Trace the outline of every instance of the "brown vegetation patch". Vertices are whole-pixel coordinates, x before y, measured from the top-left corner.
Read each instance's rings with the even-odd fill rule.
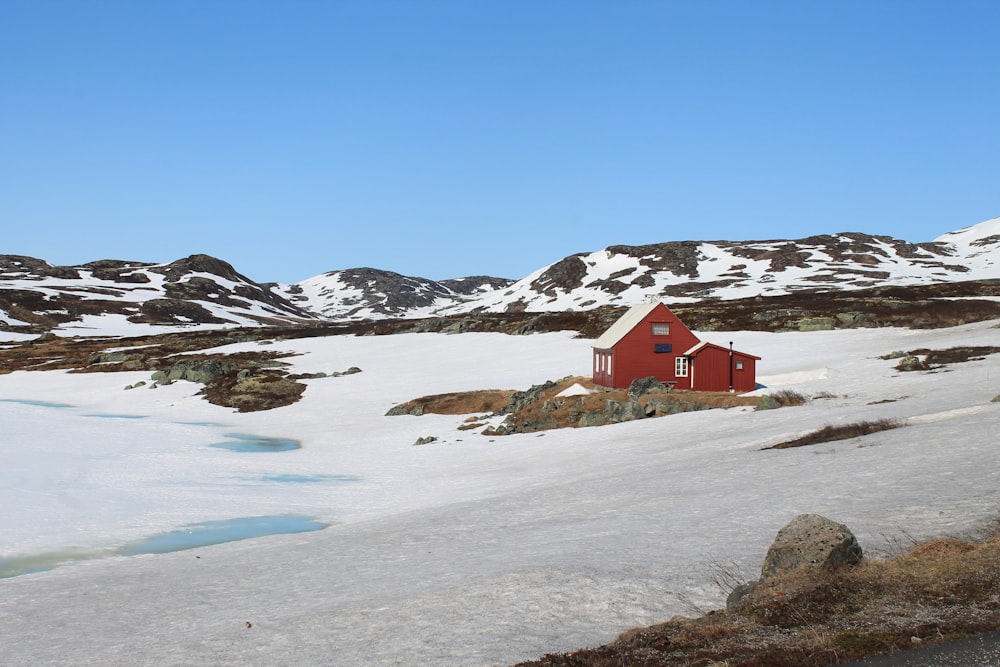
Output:
[[[236,408],[240,413],[273,409],[296,403],[306,389],[305,385],[291,380],[278,373],[270,372],[237,380],[238,372],[231,372],[209,383],[199,393],[213,404]]]
[[[921,349],[910,352],[911,355],[924,357],[924,362],[931,366],[939,366],[947,364],[983,360],[986,355],[1000,353],[1000,347],[994,346],[965,346],[938,350]]]
[[[485,390],[425,396],[402,403],[389,410],[388,415],[419,415],[427,413],[446,414],[507,415],[503,425],[488,429],[483,434],[494,435],[535,432],[553,429],[600,425],[639,418],[714,408],[755,405],[759,399],[726,392],[698,392],[677,390],[650,393],[631,400],[626,389],[610,389],[595,385],[590,377],[569,376],[556,381],[550,381],[522,391],[502,390]],[[587,394],[561,397],[557,395],[575,384],[579,384],[591,392]],[[459,425],[458,430],[470,430],[484,425],[481,417],[472,417]]]
[[[860,437],[882,431],[898,428],[906,424],[902,420],[889,418],[876,419],[840,425],[826,425],[803,436],[768,447],[763,449],[783,449],[817,444]]]
[[[977,542],[944,538],[920,544],[904,555],[885,561],[866,560],[858,567],[794,572],[765,582],[735,609],[711,612],[698,618],[676,617],[665,623],[624,632],[609,645],[562,654],[549,654],[538,660],[521,663],[516,667],[619,667],[624,664],[657,667],[724,665],[731,667],[819,667],[909,648],[916,643],[935,642],[1000,629],[1000,538]]]
[[[425,413],[451,415],[457,415],[494,412],[504,408],[514,390],[477,390],[464,392],[455,392],[426,396],[411,400],[398,405],[394,410],[411,414],[421,414]]]

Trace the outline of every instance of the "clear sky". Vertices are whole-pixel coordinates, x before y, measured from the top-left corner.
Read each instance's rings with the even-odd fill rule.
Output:
[[[685,240],[799,238],[813,234],[864,231],[919,242],[1000,215],[1000,6],[995,0],[603,0],[140,0],[0,0],[0,254],[25,254],[68,265],[106,258],[167,262],[198,252],[219,256],[256,281],[295,282],[333,269],[368,266],[436,279],[481,274],[518,278],[567,255],[613,245]]]

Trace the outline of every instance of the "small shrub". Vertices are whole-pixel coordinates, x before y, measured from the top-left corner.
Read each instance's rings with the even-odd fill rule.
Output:
[[[807,400],[805,396],[797,392],[790,390],[782,390],[761,396],[756,408],[758,410],[764,410],[790,406],[799,406],[805,404]]]

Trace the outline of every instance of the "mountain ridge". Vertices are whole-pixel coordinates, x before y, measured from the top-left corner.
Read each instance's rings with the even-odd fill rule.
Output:
[[[332,321],[439,317],[496,313],[584,311],[605,306],[622,307],[638,303],[650,296],[681,304],[827,291],[860,290],[880,286],[920,285],[1000,278],[1000,217],[941,235],[932,242],[912,243],[891,237],[853,232],[812,236],[797,240],[731,241],[676,241],[635,246],[615,245],[596,251],[571,254],[516,280],[481,275],[437,281],[366,267],[331,271],[293,284],[257,283],[223,260],[200,253],[166,264],[104,259],[76,266],[54,266],[43,260],[19,255],[0,255],[0,330],[25,333],[51,329],[65,335],[84,335],[114,325],[126,332],[176,328],[317,323]]]

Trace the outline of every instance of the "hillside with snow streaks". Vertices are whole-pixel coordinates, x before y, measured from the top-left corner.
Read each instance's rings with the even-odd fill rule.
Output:
[[[994,259],[1000,252],[1000,218],[943,235],[932,242],[916,244],[886,236],[850,232],[795,240],[733,241],[680,241],[638,246],[615,245],[598,251],[571,255],[539,269],[516,282],[481,278],[474,289],[459,292],[447,281],[438,282],[370,269],[337,270],[281,289],[290,300],[326,318],[349,319],[454,315],[475,312],[553,312],[590,309],[606,305],[630,306],[652,295],[673,303],[779,295],[805,291],[862,289],[877,286],[922,284],[1000,278],[1000,268]]]
[[[63,336],[104,332],[156,333],[185,328],[279,324],[313,321],[419,318],[480,313],[585,311],[603,306],[631,306],[651,296],[675,304],[810,292],[1000,279],[1000,217],[917,244],[889,237],[850,232],[794,240],[734,241],[679,241],[637,246],[616,245],[597,251],[571,255],[537,270],[520,280],[481,276],[436,281],[374,268],[339,269],[292,284],[256,283],[228,263],[205,255],[196,255],[167,264],[101,260],[78,266],[55,266],[36,258],[0,254],[0,329],[12,334],[51,331]]]
[[[1000,269],[993,259],[1000,249],[1000,237],[990,233],[991,222],[966,230],[953,239],[949,234],[932,243],[914,244],[891,238],[852,233],[812,237],[795,241],[703,242],[676,242],[643,246],[614,246],[593,253],[573,255],[533,273],[505,290],[483,296],[475,306],[492,313],[512,310],[553,311],[585,309],[605,305],[633,305],[651,294],[679,304],[707,299],[732,299],[758,296],[774,296],[803,291],[861,289],[881,285],[909,285],[1000,277]]]
[[[513,284],[512,280],[483,276],[478,276],[440,281],[404,276],[393,272],[369,268],[356,268],[330,272],[305,280],[294,285],[279,286],[279,290],[290,302],[297,303],[322,317],[334,319],[374,319],[390,317],[426,317],[434,315],[449,307],[461,307],[475,298]]]
[[[314,315],[293,305],[266,285],[259,284],[239,273],[229,263],[204,255],[195,255],[167,264],[101,260],[78,266],[54,266],[36,258],[0,254],[0,324],[5,328],[30,327],[51,329],[63,336],[120,330],[131,334],[164,332],[180,328],[211,328],[286,323],[314,319]]]

